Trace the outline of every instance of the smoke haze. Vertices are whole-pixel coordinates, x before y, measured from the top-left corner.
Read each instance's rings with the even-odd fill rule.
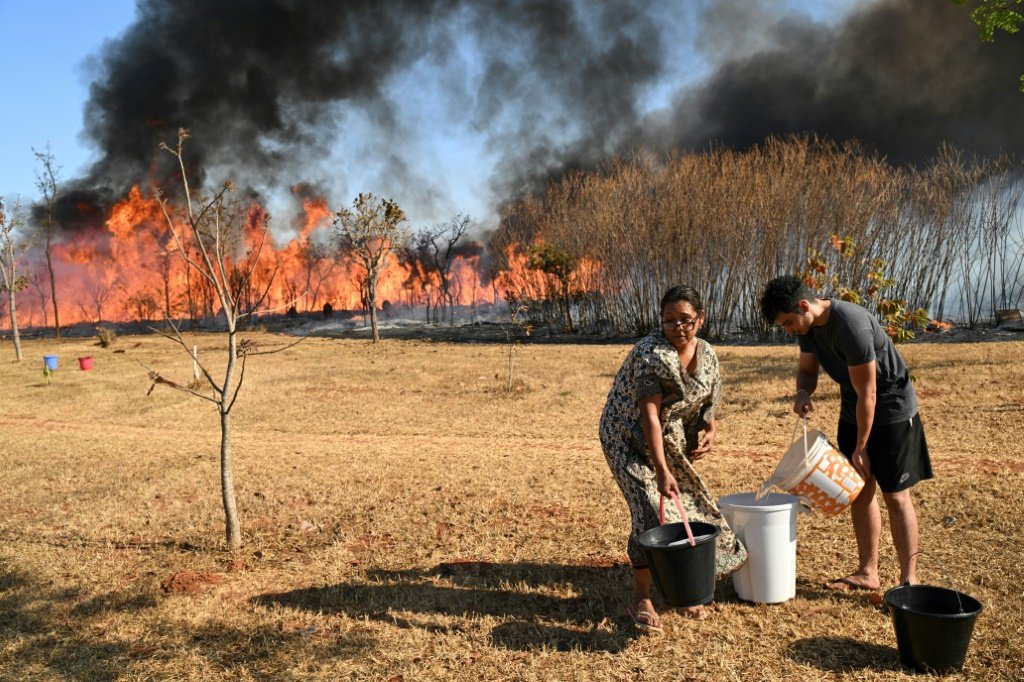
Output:
[[[71,186],[76,196],[121,197],[131,185],[166,181],[173,170],[157,150],[159,142],[173,143],[179,126],[192,131],[187,156],[196,179],[230,177],[260,194],[304,183],[325,190],[332,204],[345,205],[361,190],[395,198],[414,222],[438,220],[467,209],[468,192],[481,192],[489,209],[541,187],[550,177],[643,147],[661,150],[699,150],[712,143],[744,148],[770,135],[809,132],[839,140],[858,139],[899,163],[920,163],[945,142],[982,155],[1024,151],[1024,96],[1017,91],[1017,77],[1024,68],[1024,39],[1003,34],[992,44],[981,44],[966,11],[943,1],[889,0],[867,4],[831,26],[779,9],[780,2],[716,2],[699,5],[642,0],[608,3],[517,0],[508,2],[273,0],[241,4],[227,0],[140,0],[138,21],[99,54],[85,115],[86,136],[97,148],[97,162]],[[463,148],[483,148],[476,160]]]

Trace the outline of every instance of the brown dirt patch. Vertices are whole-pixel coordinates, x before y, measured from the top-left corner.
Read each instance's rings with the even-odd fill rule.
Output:
[[[164,579],[160,584],[162,591],[168,594],[196,594],[211,586],[219,585],[224,582],[224,576],[218,573],[208,572],[197,572],[185,570],[176,573]]]

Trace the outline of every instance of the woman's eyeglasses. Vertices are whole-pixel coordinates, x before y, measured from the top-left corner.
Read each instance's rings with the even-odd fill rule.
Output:
[[[685,331],[690,331],[696,326],[697,318],[688,318],[690,319],[674,320],[663,320],[662,323],[663,327],[667,329],[677,328],[681,328]]]

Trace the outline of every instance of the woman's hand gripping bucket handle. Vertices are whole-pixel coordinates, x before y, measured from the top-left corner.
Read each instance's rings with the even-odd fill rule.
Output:
[[[674,491],[670,491],[670,496],[673,500],[680,515],[688,538],[691,546],[695,546],[695,539],[690,526],[686,512],[685,512],[677,495]],[[665,496],[660,494],[659,515],[659,521],[662,526],[665,522]]]

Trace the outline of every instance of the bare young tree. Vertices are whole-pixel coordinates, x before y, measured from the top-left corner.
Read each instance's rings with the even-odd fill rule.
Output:
[[[370,193],[360,193],[354,201],[351,209],[344,208],[337,211],[333,226],[339,240],[339,246],[366,272],[361,283],[371,320],[373,343],[380,341],[377,314],[377,285],[380,274],[387,265],[389,256],[392,250],[400,248],[409,237],[401,226],[406,220],[404,212],[393,199],[381,199]]]
[[[456,253],[456,247],[471,225],[470,217],[462,214],[458,214],[448,221],[435,225],[432,229],[421,232],[420,239],[427,250],[430,264],[437,275],[442,320],[446,311],[449,315],[449,323],[454,325],[454,314],[455,300],[453,293],[452,271]]]
[[[80,301],[78,307],[83,316],[87,319],[92,319],[98,324],[103,322],[104,309],[107,303],[118,288],[118,283],[108,284],[102,280],[96,279],[86,286],[83,292],[84,300]]]
[[[49,274],[50,296],[53,308],[55,338],[61,338],[61,330],[55,273],[52,258],[52,244],[58,226],[55,221],[54,214],[60,167],[56,166],[54,157],[50,148],[48,143],[44,152],[32,150],[42,167],[37,174],[37,186],[43,198],[43,212],[40,222],[40,235],[42,239],[47,268]]]
[[[23,359],[16,308],[16,294],[27,286],[27,281],[24,276],[19,276],[17,270],[21,258],[28,246],[21,240],[22,217],[19,203],[16,199],[9,211],[0,198],[0,284],[7,295],[7,304],[16,356],[18,363]]]
[[[318,307],[320,291],[324,283],[331,275],[337,265],[336,254],[332,253],[328,246],[313,240],[308,235],[302,244],[300,251],[305,279],[305,288],[304,293],[308,296],[306,310],[313,310]]]
[[[158,382],[215,404],[220,418],[220,472],[222,499],[225,516],[225,539],[230,550],[237,550],[242,543],[235,493],[231,439],[231,413],[245,379],[246,361],[250,356],[277,352],[285,348],[257,352],[254,342],[238,339],[239,322],[252,312],[244,309],[243,299],[251,290],[269,230],[269,215],[263,214],[262,229],[247,242],[245,226],[247,211],[240,201],[231,201],[228,196],[234,189],[231,182],[226,183],[210,197],[195,193],[190,186],[183,151],[184,142],[189,136],[188,130],[180,129],[176,148],[161,143],[161,148],[175,157],[180,167],[183,193],[180,206],[176,204],[158,189],[155,193],[170,232],[173,244],[190,270],[212,290],[223,315],[225,326],[225,366],[219,380],[201,359],[196,364],[213,395],[166,379],[157,372],[150,369],[151,392]],[[167,318],[168,331],[154,330],[177,343],[192,357],[191,349],[182,336],[176,323]]]
[[[37,270],[33,270],[27,277],[28,282],[35,292],[39,302],[39,307],[42,318],[42,326],[48,326],[48,310],[49,294],[45,289],[42,274]]]

